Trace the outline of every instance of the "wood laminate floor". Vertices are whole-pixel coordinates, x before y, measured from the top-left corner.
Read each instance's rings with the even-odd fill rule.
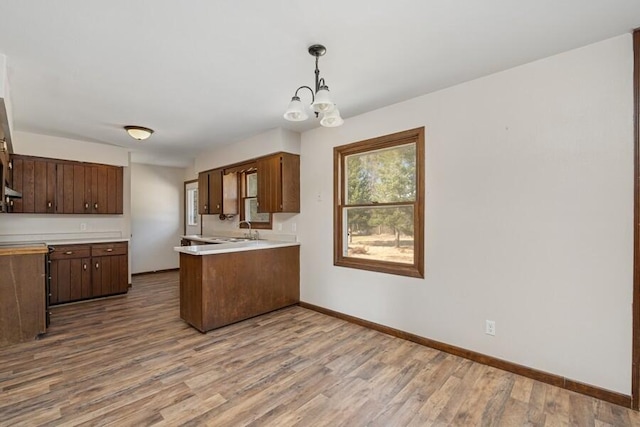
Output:
[[[325,426],[532,425],[623,426],[640,425],[640,416],[637,412],[456,357],[299,307],[292,307],[203,334],[188,326],[179,317],[177,272],[136,276],[128,296],[54,308],[49,334],[41,340],[0,349],[0,426],[112,425],[117,426],[165,425],[258,426]]]

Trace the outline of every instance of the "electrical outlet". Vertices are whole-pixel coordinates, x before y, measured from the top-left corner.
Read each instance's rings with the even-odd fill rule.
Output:
[[[87,225],[86,223],[80,223],[80,230],[82,231],[86,231]]]
[[[495,336],[496,334],[496,326],[495,321],[491,320],[486,320],[485,327],[485,333],[488,335]]]
[[[291,227],[292,231],[292,232],[296,232],[297,230],[297,225],[296,223],[292,223]]]

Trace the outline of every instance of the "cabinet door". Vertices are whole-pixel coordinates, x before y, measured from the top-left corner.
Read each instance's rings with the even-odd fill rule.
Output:
[[[123,189],[124,189],[123,185],[123,175],[124,171],[123,167],[116,167],[115,178],[115,191],[116,195],[115,210],[113,213],[118,214],[123,214],[123,196],[124,198]]]
[[[111,289],[113,294],[122,293],[126,293],[128,290],[128,255],[116,255],[111,257]]]
[[[106,174],[107,178],[106,185],[106,202],[105,213],[112,214],[116,214],[118,210],[117,202],[118,198],[118,168],[114,166],[107,166],[106,169]]]
[[[82,299],[88,297],[86,289],[90,280],[90,272],[88,262],[88,257],[90,253],[90,247],[87,245],[66,245],[62,246],[55,246],[53,251],[50,256],[51,264],[51,268],[50,273],[51,277],[50,302],[53,305]]]
[[[258,183],[257,196],[257,208],[259,213],[267,213],[280,212],[281,189],[280,184],[280,155],[275,155],[261,158],[256,161],[257,169],[257,179]]]
[[[208,201],[209,193],[209,176],[207,172],[201,172],[198,176],[198,213],[202,215],[203,214],[209,214],[209,199]]]
[[[74,213],[74,201],[75,169],[73,164],[57,163],[57,170],[56,195],[56,213]]]
[[[115,256],[93,257],[92,262],[94,267],[92,285],[94,292],[100,292],[92,296],[105,296],[128,292],[128,255],[113,255]]]
[[[102,257],[91,257],[91,297],[97,297],[105,295],[103,292],[102,287],[103,276],[102,275],[103,268]]]
[[[300,158],[298,155],[287,153],[282,153],[281,156],[280,178],[281,182],[280,184],[281,188],[280,211],[285,212],[300,213]]]
[[[222,183],[222,170],[217,170],[209,172],[209,186],[208,190],[209,208],[209,214],[218,214],[222,213],[223,188]]]
[[[56,163],[51,161],[39,160],[34,160],[34,179],[33,183],[34,205],[34,213],[55,213],[56,182],[57,178],[56,169]]]
[[[91,246],[92,262],[92,282],[93,296],[101,296],[110,295],[127,292],[128,288],[128,244],[125,242],[116,242],[114,243],[107,243],[95,244]]]
[[[91,273],[91,259],[87,257],[81,259],[81,299],[92,298]]]
[[[16,156],[14,156],[12,160],[13,166],[13,173],[12,171],[14,189],[21,193],[22,193],[22,198],[12,200],[11,208],[11,212],[18,213],[35,213],[34,196],[34,178],[34,161],[29,159]]]
[[[222,174],[222,188],[223,186],[222,195],[222,212],[226,215],[234,215],[238,213],[238,175],[239,174],[235,173]]]
[[[51,262],[51,272],[50,304],[53,305],[78,300],[82,298],[81,288],[82,284],[82,272],[81,259],[63,259],[59,260],[55,260]]]
[[[97,168],[90,165],[85,165],[85,205],[86,207],[84,213],[94,213],[97,208],[97,204],[98,203],[94,204],[94,198],[97,193]]]
[[[94,208],[94,213],[103,214],[108,213],[108,167],[103,165],[98,165],[93,167],[97,170],[96,176],[97,176],[96,188],[96,192],[93,196]]]
[[[263,213],[288,212],[298,213],[300,210],[300,183],[299,174],[300,164],[298,155],[287,153],[280,153],[275,155],[260,158],[256,161],[257,167],[258,193],[258,212]]]
[[[87,198],[86,183],[86,166],[81,164],[73,164],[73,213],[77,214],[88,213],[90,206],[90,204]],[[65,184],[65,196],[68,189]],[[65,202],[65,209],[66,207],[66,200]]]

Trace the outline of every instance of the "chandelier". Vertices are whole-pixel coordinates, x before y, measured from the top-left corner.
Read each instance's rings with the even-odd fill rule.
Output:
[[[289,121],[304,121],[309,117],[305,107],[301,101],[298,92],[302,89],[308,89],[312,96],[312,100],[311,107],[317,117],[322,114],[320,124],[325,127],[336,127],[342,125],[344,121],[341,117],[339,111],[336,106],[330,98],[329,89],[325,82],[324,78],[320,78],[320,72],[318,68],[318,58],[326,53],[326,48],[318,44],[308,47],[309,54],[315,57],[315,90],[307,86],[300,86],[295,92],[283,117]]]

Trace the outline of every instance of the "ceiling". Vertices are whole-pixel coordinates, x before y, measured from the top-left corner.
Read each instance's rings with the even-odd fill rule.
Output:
[[[581,46],[626,33],[640,26],[640,1],[636,0],[326,0],[319,2],[292,0],[112,0],[99,2],[82,0],[0,0],[0,52],[7,56],[15,130],[122,146],[131,150],[134,161],[177,166],[190,164],[199,151],[235,142],[277,127],[303,131],[319,126],[318,120],[290,123],[281,117],[297,86],[313,84],[314,58],[307,53],[308,46],[319,42],[327,47],[326,55],[320,58],[319,68],[344,119],[368,111]],[[123,126],[132,124],[154,128],[154,136],[139,143],[125,134]]]

